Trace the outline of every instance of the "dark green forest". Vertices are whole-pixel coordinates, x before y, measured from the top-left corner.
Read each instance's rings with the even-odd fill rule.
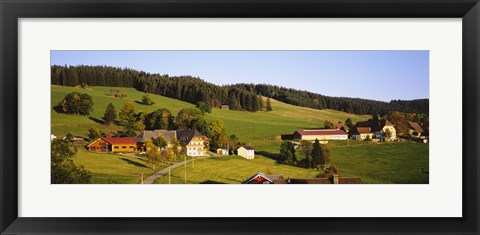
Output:
[[[140,91],[169,97],[195,104],[202,101],[207,102],[214,107],[219,107],[223,104],[228,104],[232,110],[258,111],[264,107],[261,96],[272,98],[289,104],[318,109],[331,109],[356,114],[377,114],[384,115],[391,111],[397,111],[407,113],[419,113],[428,115],[429,109],[429,99],[409,100],[395,100],[387,102],[356,98],[326,96],[306,91],[265,84],[240,84],[219,86],[205,81],[197,77],[189,76],[171,76],[164,74],[149,73],[128,68],[121,68],[106,66],[64,66],[52,65],[51,70],[51,83],[55,85],[70,86],[86,85],[93,86],[128,87],[132,87]]]

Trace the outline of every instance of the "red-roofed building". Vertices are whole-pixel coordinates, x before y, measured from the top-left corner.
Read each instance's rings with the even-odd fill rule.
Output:
[[[312,141],[317,139],[320,140],[346,140],[348,139],[348,135],[344,130],[330,129],[321,129],[317,130],[298,130],[293,133],[293,138],[299,140],[308,140]]]
[[[90,151],[103,152],[133,152],[137,151],[137,143],[134,138],[129,137],[125,137],[123,138],[99,138],[94,141],[88,145],[87,146],[86,148]]]

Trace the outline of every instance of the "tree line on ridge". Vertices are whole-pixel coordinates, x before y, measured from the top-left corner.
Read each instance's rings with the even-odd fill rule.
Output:
[[[222,105],[229,105],[230,110],[242,110],[254,112],[260,110],[265,106],[263,97],[272,98],[289,104],[317,109],[331,109],[356,114],[377,114],[384,115],[392,111],[397,111],[407,113],[420,113],[429,115],[429,99],[405,100],[394,100],[387,102],[357,98],[324,96],[316,93],[266,84],[250,84],[218,85],[207,82],[197,77],[189,76],[170,76],[166,74],[149,73],[128,68],[121,68],[106,66],[66,66],[52,65],[51,70],[51,85],[76,86],[82,85],[118,87],[131,87],[143,92],[160,95],[196,104],[200,102],[206,102],[212,106],[218,108]]]

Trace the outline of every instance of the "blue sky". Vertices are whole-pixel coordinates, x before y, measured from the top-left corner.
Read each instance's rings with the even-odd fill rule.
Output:
[[[51,51],[51,65],[103,65],[119,67],[127,67],[152,73],[168,74],[172,76],[179,75],[191,75],[218,85],[240,83],[251,83],[258,84],[263,83],[310,91],[324,95],[372,99],[376,100],[389,101],[393,99],[417,99],[429,97],[429,51],[424,51]]]

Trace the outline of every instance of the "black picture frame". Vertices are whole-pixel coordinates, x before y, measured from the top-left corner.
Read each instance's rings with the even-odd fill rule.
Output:
[[[441,234],[479,234],[479,154],[479,80],[480,6],[477,0],[278,0],[147,0],[140,1],[130,0],[111,1],[75,0],[58,1],[54,0],[0,0],[1,25],[0,108],[0,194],[0,233],[5,234],[22,234],[31,233],[46,234],[93,233],[128,234],[179,234],[194,233],[215,234],[222,233],[229,234],[238,233],[264,234],[268,233],[299,234],[303,233],[322,234]],[[389,18],[462,18],[463,62],[462,94],[463,142],[463,190],[463,218],[457,218],[30,218],[18,217],[18,113],[18,18],[57,18],[59,17],[71,18],[169,17],[286,17],[327,17],[350,18],[354,17]]]

